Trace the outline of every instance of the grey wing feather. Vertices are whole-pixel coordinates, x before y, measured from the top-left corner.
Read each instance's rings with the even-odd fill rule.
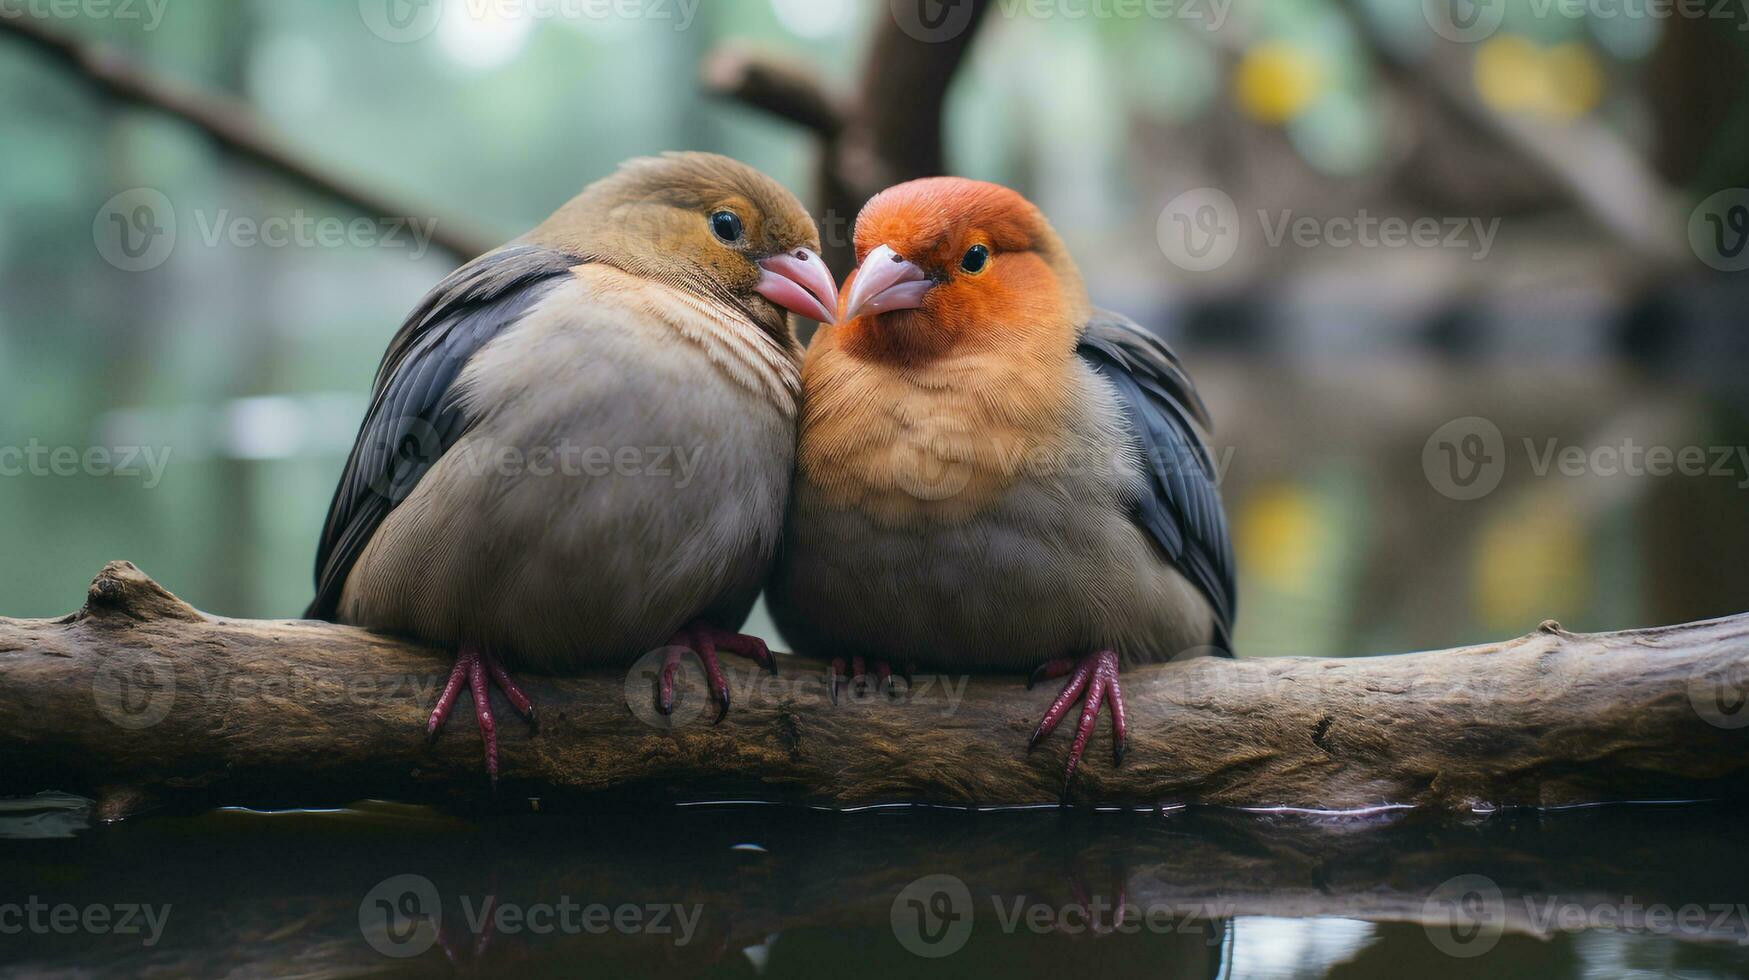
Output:
[[[428,294],[392,340],[376,375],[371,403],[329,509],[316,560],[316,597],[306,612],[306,618],[334,620],[348,573],[387,514],[410,494],[421,478],[472,424],[455,397],[454,384],[468,360],[501,330],[524,315],[559,278],[583,259],[550,249],[515,243],[479,257],[451,274]]]
[[[1113,384],[1126,411],[1129,434],[1145,457],[1148,481],[1132,507],[1132,519],[1153,538],[1167,558],[1206,596],[1215,612],[1217,626],[1216,645],[1230,655],[1236,595],[1232,546],[1212,458],[1195,425],[1210,429],[1207,410],[1179,359],[1164,343],[1128,318],[1098,309],[1080,337],[1078,354],[1090,367]]]

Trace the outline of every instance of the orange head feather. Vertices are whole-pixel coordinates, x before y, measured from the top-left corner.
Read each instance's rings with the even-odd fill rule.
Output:
[[[947,355],[1013,347],[1056,350],[1067,356],[1091,311],[1083,282],[1061,241],[1041,212],[1021,195],[1003,186],[954,177],[915,180],[885,190],[867,203],[856,223],[855,242],[859,268],[846,283],[838,342],[852,355],[911,364],[926,363]]]

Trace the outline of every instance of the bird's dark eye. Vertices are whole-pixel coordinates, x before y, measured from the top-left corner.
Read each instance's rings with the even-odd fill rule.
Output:
[[[716,212],[711,215],[711,223],[714,234],[722,241],[728,243],[735,243],[741,240],[744,231],[741,219],[732,212],[724,210]]]
[[[962,270],[973,275],[977,275],[985,269],[990,257],[989,249],[981,244],[971,247],[963,258],[961,265]]]

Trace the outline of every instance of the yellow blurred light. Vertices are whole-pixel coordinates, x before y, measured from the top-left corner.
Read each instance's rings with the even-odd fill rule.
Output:
[[[1259,581],[1286,592],[1299,592],[1309,587],[1318,552],[1321,525],[1317,504],[1304,489],[1290,484],[1256,492],[1240,507],[1235,536],[1240,566]]]
[[[1567,42],[1552,48],[1545,59],[1545,66],[1548,77],[1549,107],[1553,114],[1566,118],[1574,118],[1590,112],[1601,102],[1604,88],[1603,72],[1596,58],[1585,45],[1577,42]]]
[[[1523,629],[1526,623],[1568,615],[1581,608],[1588,588],[1585,530],[1570,508],[1551,498],[1535,498],[1493,519],[1483,530],[1473,566],[1476,601],[1481,620],[1489,630]]]
[[[1561,119],[1577,118],[1593,110],[1602,100],[1604,85],[1602,67],[1586,45],[1571,41],[1546,49],[1522,35],[1505,34],[1485,42],[1477,51],[1474,64],[1475,84],[1482,101],[1495,111],[1526,114]]]
[[[1236,90],[1240,107],[1255,119],[1270,124],[1282,124],[1297,115],[1316,100],[1323,82],[1320,66],[1314,57],[1294,45],[1284,42],[1266,42],[1252,47],[1243,55],[1237,71]]]
[[[1509,34],[1495,37],[1483,44],[1476,54],[1475,63],[1476,85],[1483,101],[1492,108],[1502,112],[1533,111],[1545,102],[1545,74],[1542,68],[1542,54],[1535,44],[1522,36]]]

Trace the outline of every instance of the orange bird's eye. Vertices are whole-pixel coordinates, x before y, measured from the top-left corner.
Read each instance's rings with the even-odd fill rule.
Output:
[[[986,246],[979,244],[969,249],[963,258],[960,266],[962,270],[971,275],[977,275],[983,272],[987,266],[990,258],[990,252]]]

